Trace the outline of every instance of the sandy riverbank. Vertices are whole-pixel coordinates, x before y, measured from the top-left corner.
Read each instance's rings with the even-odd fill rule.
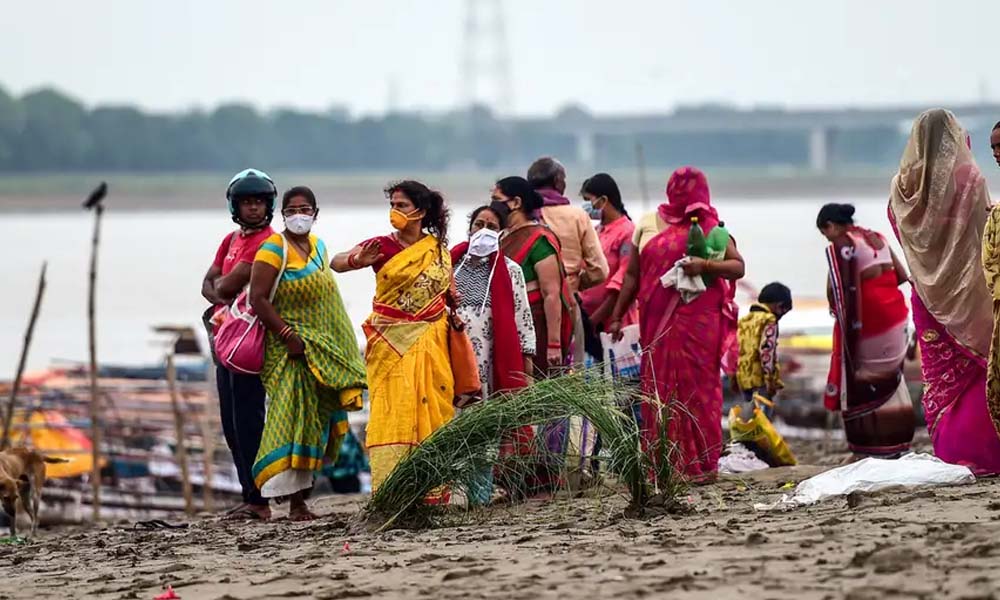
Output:
[[[645,598],[772,598],[873,600],[877,598],[993,598],[1000,581],[995,565],[1000,555],[1000,480],[983,480],[971,486],[887,493],[830,502],[791,512],[754,515],[750,503],[776,497],[784,484],[805,478],[826,467],[807,466],[773,470],[690,490],[695,514],[635,521],[622,517],[623,500],[617,496],[532,503],[454,518],[449,526],[426,531],[351,532],[361,498],[327,497],[314,502],[323,518],[311,523],[230,524],[207,518],[191,520],[186,530],[135,530],[133,524],[45,530],[30,546],[0,547],[0,598],[152,598],[170,583],[182,599],[321,598]],[[820,442],[801,443],[796,448],[809,463],[834,464],[844,457],[840,452],[824,453]]]
[[[108,181],[110,188],[107,204],[114,211],[218,210],[224,200],[225,186],[231,174],[223,173],[135,174],[88,173],[66,174],[11,175],[0,178],[0,213],[35,211],[78,211],[84,196],[101,180]],[[379,205],[385,200],[380,190],[390,181],[403,178],[417,178],[441,190],[451,202],[468,203],[487,199],[493,182],[499,177],[511,174],[505,169],[494,172],[454,172],[416,173],[404,171],[382,173],[278,172],[272,173],[280,190],[295,185],[309,185],[325,202],[350,206]],[[837,174],[815,174],[804,171],[707,170],[715,198],[763,199],[885,196],[888,192],[891,170],[861,171]],[[640,202],[643,195],[636,169],[611,169],[626,199],[633,204]],[[664,185],[670,169],[649,169],[647,194],[651,207],[662,200]],[[575,198],[584,177],[594,173],[593,169],[571,168],[567,190],[569,196]]]

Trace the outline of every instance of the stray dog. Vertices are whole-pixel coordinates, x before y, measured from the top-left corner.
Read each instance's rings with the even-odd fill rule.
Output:
[[[45,479],[45,463],[64,463],[69,461],[64,459],[47,457],[27,448],[13,448],[0,453],[0,502],[5,513],[10,517],[10,536],[16,536],[16,519],[18,502],[31,519],[31,536],[35,535],[37,528],[39,507]]]

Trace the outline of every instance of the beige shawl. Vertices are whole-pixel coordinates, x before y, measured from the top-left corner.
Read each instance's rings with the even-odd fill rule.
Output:
[[[952,113],[941,108],[924,112],[916,119],[891,188],[890,209],[896,221],[902,247],[911,272],[914,289],[928,310],[956,340],[980,356],[988,356],[992,329],[992,301],[981,266],[982,238],[991,203],[984,178],[977,166],[968,145],[968,136]]]

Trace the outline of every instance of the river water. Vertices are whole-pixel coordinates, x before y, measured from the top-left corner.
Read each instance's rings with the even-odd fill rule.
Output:
[[[223,238],[233,227],[226,214],[221,211],[198,210],[194,211],[105,213],[99,264],[98,310],[98,356],[101,363],[144,364],[162,361],[164,346],[156,343],[150,327],[160,324],[197,325],[206,304],[200,295],[201,280]],[[4,294],[0,295],[0,380],[13,378],[42,261],[49,261],[48,286],[29,358],[29,369],[42,369],[58,360],[85,361],[87,357],[87,284],[92,216],[80,211],[0,214],[0,230],[7,241],[7,258],[2,273]],[[714,201],[747,262],[747,281],[758,286],[777,279],[789,285],[797,298],[823,297],[826,273],[823,239],[815,228],[815,216],[823,200],[790,197],[774,200],[722,197]],[[322,213],[313,231],[325,240],[332,253],[389,230],[387,205],[341,207],[321,204]],[[357,334],[370,308],[375,283],[370,270],[336,276]],[[849,198],[828,197],[823,201],[856,203],[858,222],[893,237],[885,213],[885,197]],[[472,204],[453,205],[452,244],[463,235]]]

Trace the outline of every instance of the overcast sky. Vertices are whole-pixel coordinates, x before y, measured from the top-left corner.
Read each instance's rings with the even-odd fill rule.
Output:
[[[808,106],[951,103],[1000,98],[1000,70],[995,59],[1000,17],[1000,0],[502,0],[511,78],[490,96],[503,96],[518,114],[548,114],[573,101],[601,113],[661,110],[685,103],[721,101],[742,105],[769,104]],[[465,0],[199,0],[89,0],[85,2],[0,0],[4,26],[0,41],[0,85],[17,94],[42,85],[54,85],[90,104],[135,103],[156,110],[214,106],[223,101],[244,100],[264,108],[282,105],[320,110],[342,104],[356,114],[380,113],[388,109],[446,109],[461,98],[460,76]]]

